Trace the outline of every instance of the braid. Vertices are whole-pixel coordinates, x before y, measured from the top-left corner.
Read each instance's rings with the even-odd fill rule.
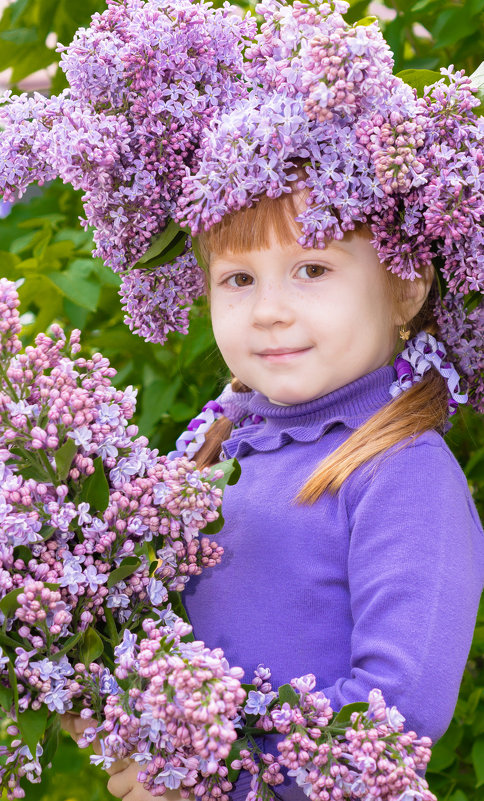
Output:
[[[215,464],[220,461],[221,444],[230,437],[234,424],[231,420],[222,415],[212,425],[206,433],[205,438],[205,442],[195,456],[195,461],[198,467],[201,468]],[[234,392],[245,393],[250,392],[251,388],[246,386],[238,379],[232,375],[231,387]]]

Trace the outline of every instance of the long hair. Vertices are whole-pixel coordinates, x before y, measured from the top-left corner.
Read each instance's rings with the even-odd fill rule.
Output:
[[[296,502],[312,504],[326,491],[336,493],[354,470],[397,445],[403,446],[428,430],[435,429],[442,432],[447,420],[447,391],[444,379],[433,368],[423,377],[422,381],[389,402],[349,436],[345,442],[319,464],[296,496]],[[200,234],[198,243],[203,261],[208,268],[211,254],[220,254],[227,250],[233,253],[241,253],[247,250],[269,248],[271,231],[281,244],[292,244],[295,236],[300,236],[300,227],[294,219],[298,213],[293,193],[271,199],[264,195],[252,206],[225,217],[208,231]],[[219,459],[221,443],[229,438],[233,425],[226,417],[220,417],[209,430],[204,444],[195,457],[199,467],[216,463]],[[438,336],[438,329],[432,313],[433,301],[438,286],[433,285],[419,313],[408,324],[411,337],[422,330]],[[405,280],[393,274],[382,264],[388,282],[389,296],[397,310],[405,298]],[[234,391],[247,392],[249,388],[233,376],[232,387]],[[357,225],[356,230],[361,231],[365,226]]]

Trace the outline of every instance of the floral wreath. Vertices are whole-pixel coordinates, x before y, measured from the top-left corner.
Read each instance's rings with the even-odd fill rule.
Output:
[[[187,333],[189,307],[204,291],[203,274],[198,265],[196,235],[230,213],[254,204],[263,192],[273,198],[292,190],[298,177],[291,169],[296,158],[305,160],[309,206],[297,218],[302,227],[301,245],[322,247],[359,223],[367,224],[380,260],[403,279],[414,280],[429,263],[436,267],[440,291],[434,310],[441,342],[422,334],[410,343],[392,395],[422,378],[415,364],[417,356],[448,375],[449,412],[466,399],[479,411],[484,412],[484,271],[482,124],[478,109],[479,70],[470,78],[450,67],[437,73],[413,70],[394,76],[392,55],[373,17],[349,25],[343,17],[350,4],[341,0],[289,4],[283,0],[266,0],[256,7],[263,21],[258,33],[255,18],[240,19],[229,6],[220,9],[187,0],[108,0],[106,12],[94,15],[90,28],[79,30],[70,46],[59,45],[61,65],[71,86],[55,97],[4,94],[0,120],[5,127],[0,146],[0,192],[6,201],[19,198],[32,181],[42,183],[58,176],[84,192],[85,225],[94,227],[95,253],[122,276],[121,295],[129,327],[148,341],[163,343],[171,330]]]

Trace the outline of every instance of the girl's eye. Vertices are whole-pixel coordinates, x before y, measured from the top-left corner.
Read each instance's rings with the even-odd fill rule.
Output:
[[[304,278],[315,278],[320,277],[327,272],[327,268],[320,264],[306,264],[298,268],[297,275]],[[300,275],[301,271],[305,271],[305,276],[304,274]]]
[[[244,287],[250,285],[253,281],[252,277],[245,273],[240,272],[233,275],[226,279],[226,283],[230,286],[235,287]]]

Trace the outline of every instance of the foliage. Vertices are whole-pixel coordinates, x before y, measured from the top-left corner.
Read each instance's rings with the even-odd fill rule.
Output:
[[[21,312],[32,315],[27,332],[28,341],[54,321],[69,329],[81,326],[86,353],[101,350],[119,371],[114,383],[139,386],[140,432],[149,436],[151,445],[167,452],[188,420],[195,415],[206,400],[217,395],[227,376],[211,335],[205,302],[197,302],[188,336],[171,335],[163,348],[148,344],[130,333],[123,322],[117,293],[118,280],[100,261],[91,259],[92,239],[79,228],[76,217],[81,213],[79,194],[57,182],[39,190],[37,196],[25,197],[0,224],[0,274],[14,280],[26,279],[20,291],[22,301]],[[415,68],[433,70],[452,63],[472,74],[482,59],[484,32],[484,0],[385,0],[376,12],[367,0],[352,0],[348,18],[352,22],[373,12],[391,18],[380,25],[396,57],[395,72]],[[431,788],[441,801],[481,801],[484,784],[484,605],[482,607],[454,718],[448,731],[435,747],[428,774]],[[95,0],[73,3],[68,0],[17,0],[6,8],[0,21],[0,61],[2,68],[13,67],[12,88],[26,76],[58,60],[58,54],[45,44],[48,33],[56,33],[59,41],[68,44],[78,26],[89,24],[91,13],[105,9],[105,3]],[[28,801],[106,801],[109,797],[103,772],[87,764],[87,756],[63,734],[53,768],[38,786],[30,786]],[[479,511],[484,518],[484,429],[478,416],[467,409],[459,417],[447,439],[469,479]],[[51,89],[57,93],[66,86],[64,73],[57,69]],[[246,8],[254,4],[240,0],[239,5]]]

